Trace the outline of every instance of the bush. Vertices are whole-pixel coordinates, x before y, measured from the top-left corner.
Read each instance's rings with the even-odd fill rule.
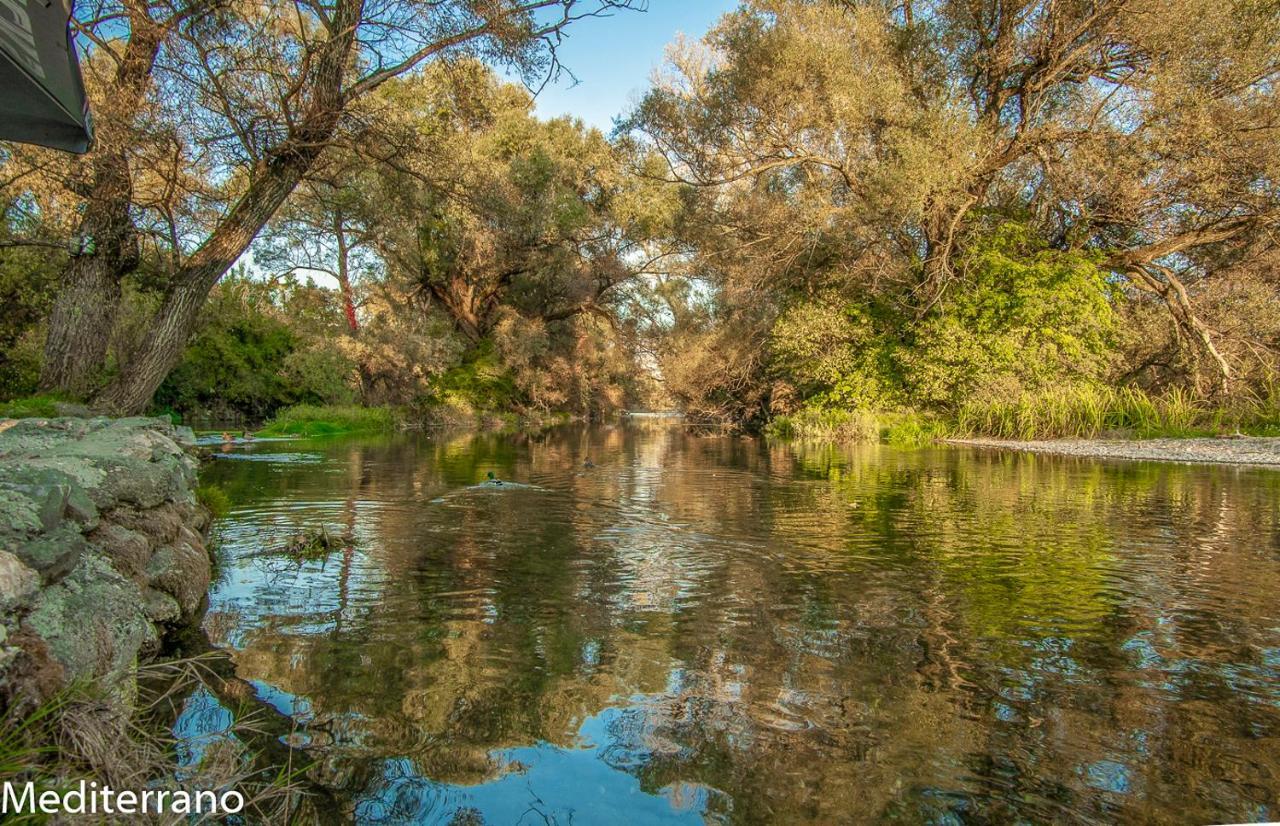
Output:
[[[214,519],[224,516],[231,509],[231,501],[229,496],[223,488],[215,484],[200,484],[194,492],[198,503],[205,507]]]
[[[1083,253],[1049,250],[1022,225],[1006,222],[987,236],[973,239],[960,261],[961,281],[944,304],[913,329],[898,356],[905,378],[907,394],[915,404],[952,411],[974,395],[1015,395],[1057,385],[1066,380],[1083,383],[1100,380],[1108,371],[1115,356],[1116,317],[1112,293],[1095,261]]]
[[[14,399],[6,403],[0,405],[0,417],[7,418],[52,418],[58,415],[56,408],[57,404],[67,401],[66,397],[56,394],[43,394]]]
[[[279,412],[274,419],[259,431],[259,435],[270,436],[294,435],[301,436],[316,436],[340,434],[380,432],[394,430],[399,420],[393,409],[377,407],[369,408],[349,406],[324,406],[298,405]]]

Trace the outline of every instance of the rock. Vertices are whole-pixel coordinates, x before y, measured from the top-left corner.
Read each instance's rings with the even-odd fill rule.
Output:
[[[182,615],[181,607],[173,597],[165,593],[152,588],[146,588],[143,595],[144,601],[143,605],[146,616],[154,623],[169,624],[178,621]]]
[[[113,521],[132,530],[145,535],[156,545],[171,543],[177,538],[179,530],[183,524],[183,518],[179,509],[171,503],[159,507],[143,510],[124,507],[116,509],[112,514]]]
[[[73,476],[52,468],[6,465],[0,467],[0,491],[15,499],[25,499],[35,513],[41,529],[45,531],[55,530],[66,518],[90,528],[98,523],[98,511],[92,501]],[[6,527],[0,523],[0,529]]]
[[[10,550],[26,565],[38,572],[43,582],[48,584],[58,581],[76,566],[90,545],[76,525],[64,524],[55,530],[41,535],[34,539],[14,544]]]
[[[76,568],[59,583],[41,592],[24,624],[46,643],[54,659],[63,666],[68,680],[112,676],[119,678],[135,664],[138,658],[154,652],[158,648],[159,636],[144,612],[142,595],[137,585],[122,576],[101,556],[89,553]]]
[[[182,540],[171,545],[158,548],[147,565],[146,572],[152,587],[170,595],[177,601],[184,617],[193,617],[201,605],[209,585],[211,568],[208,556],[202,547],[197,548]]]
[[[27,604],[39,588],[40,578],[36,571],[26,565],[11,553],[0,551],[0,613],[7,613]]]
[[[0,498],[0,537],[24,537],[40,531],[43,525],[39,507],[32,501],[24,496],[12,495],[4,490]]]
[[[113,565],[122,574],[137,581],[145,581],[145,568],[151,557],[152,543],[146,535],[113,522],[102,525],[89,536],[89,540]]]
[[[212,571],[202,536],[208,513],[194,503],[195,462],[181,444],[192,436],[162,419],[55,418],[25,419],[0,429],[0,707],[28,707],[79,679],[93,679],[113,703],[128,706],[135,694],[134,665],[158,652],[162,635],[175,626],[199,617]]]

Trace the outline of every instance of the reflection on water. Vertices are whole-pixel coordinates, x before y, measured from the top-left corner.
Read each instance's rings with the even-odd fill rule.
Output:
[[[239,672],[265,702],[299,721],[297,735],[354,820],[380,823],[953,822],[1110,822],[1196,823],[1280,819],[1280,473],[1251,469],[1108,463],[956,449],[815,448],[688,433],[677,426],[563,430],[537,436],[278,442],[244,450],[304,454],[319,461],[217,462],[206,472],[238,505],[217,527],[227,559],[205,625],[215,643],[235,649]],[[261,555],[304,526],[340,525],[357,538],[353,547],[301,565]],[[198,693],[177,726],[194,748],[229,725],[211,697]],[[489,473],[526,485],[466,494]]]

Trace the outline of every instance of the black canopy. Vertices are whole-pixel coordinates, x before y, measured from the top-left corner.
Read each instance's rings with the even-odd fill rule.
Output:
[[[80,153],[87,151],[91,136],[91,126],[83,84],[68,25],[71,13],[61,0],[0,0],[0,139],[19,141]]]

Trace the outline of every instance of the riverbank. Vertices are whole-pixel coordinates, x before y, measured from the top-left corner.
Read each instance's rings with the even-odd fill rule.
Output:
[[[982,438],[944,440],[950,444],[986,448],[1055,454],[1085,458],[1265,466],[1280,467],[1280,437],[1238,437],[1126,439],[1067,439],[1017,440]]]
[[[210,513],[195,500],[196,465],[190,432],[161,419],[68,418],[4,420],[0,426],[0,700],[5,707],[37,705],[73,684],[93,684],[109,702],[124,711],[133,704],[136,666],[160,653],[169,634],[200,619],[213,567],[204,539]]]

